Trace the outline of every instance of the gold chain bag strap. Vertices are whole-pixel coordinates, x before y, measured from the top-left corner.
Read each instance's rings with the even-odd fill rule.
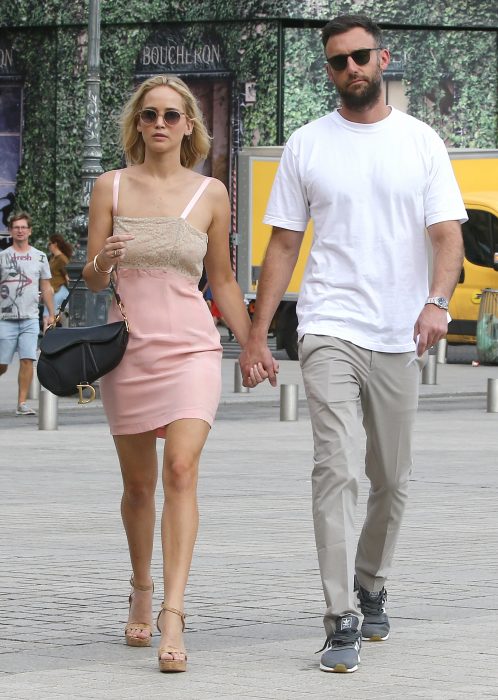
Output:
[[[121,360],[127,347],[129,335],[129,325],[121,299],[111,279],[110,286],[124,320],[98,326],[65,328],[56,326],[74,290],[82,278],[81,273],[78,279],[71,288],[67,297],[62,303],[53,323],[47,330],[41,341],[40,354],[37,365],[37,374],[41,385],[57,396],[69,396],[79,393],[79,404],[89,403],[94,400],[96,393],[92,383],[115,368]],[[86,398],[84,392],[88,392]]]

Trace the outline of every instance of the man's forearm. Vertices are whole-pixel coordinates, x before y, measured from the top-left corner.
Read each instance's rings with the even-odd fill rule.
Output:
[[[302,236],[301,232],[288,231],[283,229],[274,229],[273,233],[268,246],[258,283],[256,302],[252,325],[252,335],[257,337],[266,338],[268,330],[276,310],[289,284],[299,253]]]
[[[429,232],[433,249],[433,273],[430,288],[430,296],[443,296],[447,298],[451,297],[460,276],[464,257],[463,241],[460,224],[456,221],[447,221],[430,227]]]

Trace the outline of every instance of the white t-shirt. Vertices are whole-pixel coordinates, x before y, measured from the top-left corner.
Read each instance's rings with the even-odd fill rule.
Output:
[[[11,246],[0,253],[0,320],[36,319],[39,315],[38,307],[39,295],[39,279],[51,279],[50,267],[45,253],[31,246],[25,253],[20,253]]]
[[[414,350],[413,327],[428,295],[428,266],[425,227],[447,220],[467,221],[467,215],[444,143],[429,126],[391,107],[389,117],[372,124],[358,124],[346,120],[336,111],[298,129],[290,138],[284,150],[264,218],[266,224],[301,232],[305,230],[310,216],[314,222],[314,238],[304,274],[297,306],[299,338],[307,333],[339,337],[367,349],[383,352],[406,352]]]

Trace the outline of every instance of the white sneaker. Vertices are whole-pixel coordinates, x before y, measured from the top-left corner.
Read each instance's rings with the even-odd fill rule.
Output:
[[[24,416],[31,415],[35,416],[37,415],[35,410],[29,407],[26,403],[19,404],[15,412],[16,415],[26,415]]]

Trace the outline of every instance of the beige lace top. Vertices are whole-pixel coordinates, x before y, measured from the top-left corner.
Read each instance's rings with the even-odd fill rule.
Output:
[[[202,276],[203,260],[207,251],[208,235],[196,229],[183,218],[171,217],[146,217],[142,218],[118,216],[114,216],[114,234],[127,233],[133,234],[136,238],[126,243],[126,256],[119,267],[134,269],[147,269],[172,268],[180,273],[198,280]]]

